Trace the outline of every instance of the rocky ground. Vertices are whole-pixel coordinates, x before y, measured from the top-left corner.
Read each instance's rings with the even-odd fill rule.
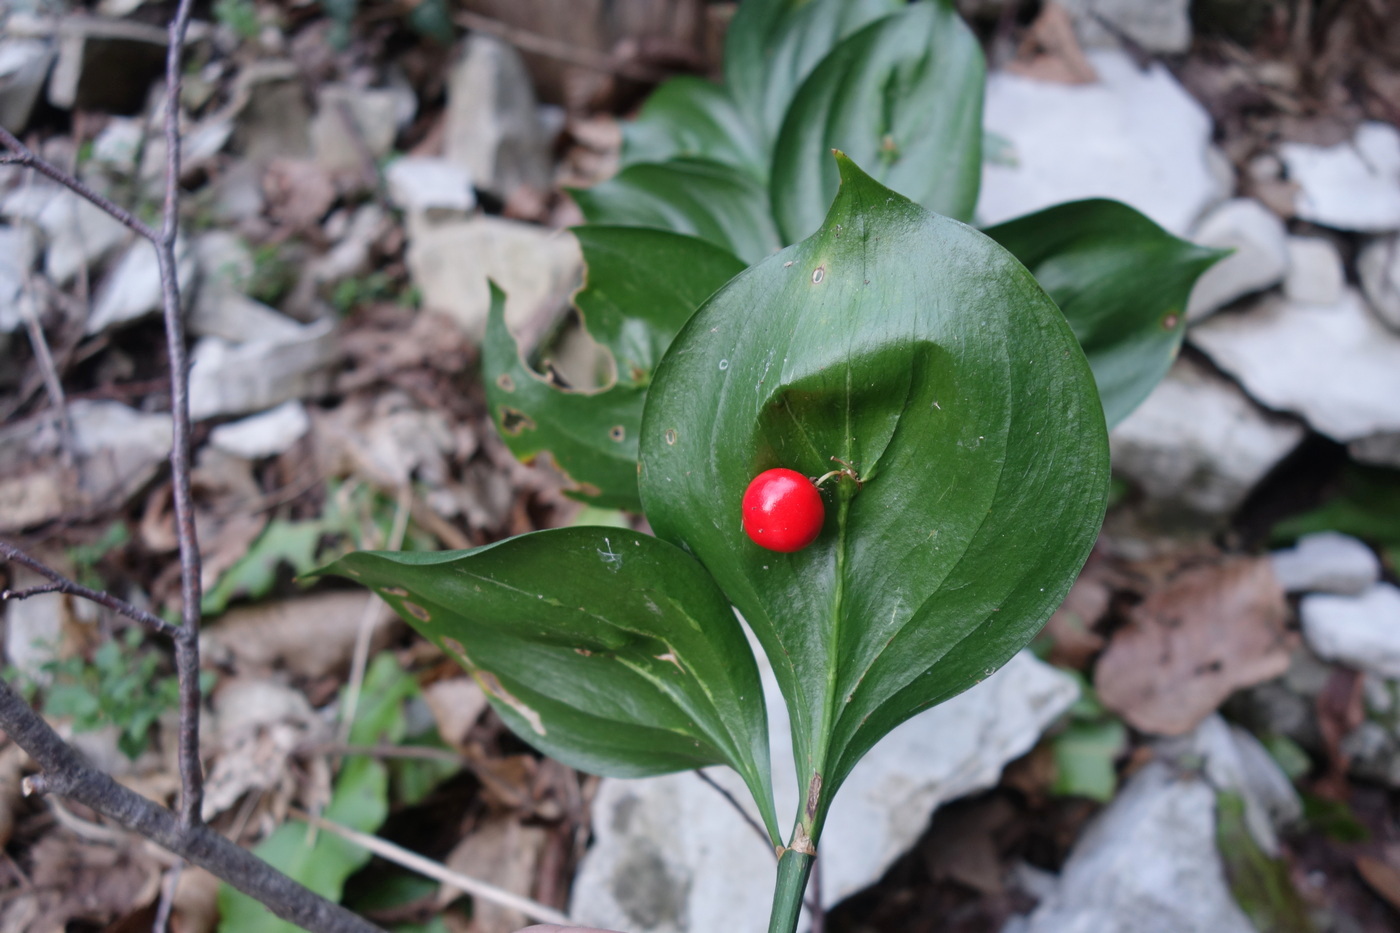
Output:
[[[1158,391],[1113,433],[1116,502],[1101,541],[1071,596],[1035,646],[981,686],[901,727],[858,767],[831,815],[819,877],[827,931],[1385,931],[1400,919],[1400,129],[1400,7],[1391,0],[1006,3],[960,2],[986,41],[988,151],[978,221],[990,224],[1068,199],[1102,196],[1129,202],[1175,235],[1235,250],[1196,286],[1186,350]],[[197,9],[185,70],[180,273],[193,349],[191,391],[205,602],[207,816],[222,833],[266,852],[305,838],[289,809],[315,810],[596,924],[639,933],[762,928],[772,855],[719,793],[692,775],[601,782],[537,757],[504,730],[474,683],[361,591],[293,580],[350,547],[466,548],[538,527],[607,519],[564,498],[549,467],[517,464],[494,434],[474,371],[491,278],[509,294],[508,316],[525,346],[557,340],[556,364],[576,385],[594,378],[598,355],[567,309],[581,259],[565,227],[582,219],[564,189],[606,179],[617,162],[621,121],[660,75],[713,69],[731,5],[690,0],[591,0],[562,17],[544,0],[309,5],[297,0],[222,0]],[[150,247],[82,200],[23,169],[0,167],[0,531],[79,579],[162,611],[178,601],[159,279]],[[0,124],[142,217],[155,216],[163,163],[161,73],[167,3],[13,0],[0,15]],[[176,789],[169,657],[89,605],[52,595],[4,605],[6,670],[96,763],[142,793],[168,801]],[[0,930],[149,930],[170,858],[74,806],[18,796],[27,758],[0,746]],[[391,928],[509,933],[525,918],[355,851],[320,850],[304,878]],[[199,870],[180,871],[172,930],[269,929]],[[36,582],[10,567],[7,587]]]

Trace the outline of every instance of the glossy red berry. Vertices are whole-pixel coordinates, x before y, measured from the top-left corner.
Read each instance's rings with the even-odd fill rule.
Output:
[[[748,536],[761,547],[778,552],[794,552],[811,544],[821,531],[824,519],[824,505],[818,490],[809,478],[792,469],[777,468],[764,471],[752,480],[744,494],[742,502],[743,527]]]

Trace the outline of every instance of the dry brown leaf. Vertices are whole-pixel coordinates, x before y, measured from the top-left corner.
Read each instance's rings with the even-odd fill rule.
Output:
[[[1400,869],[1390,862],[1366,855],[1358,855],[1354,861],[1358,872],[1367,885],[1395,909],[1400,911]]]
[[[1006,66],[1007,71],[1037,80],[1065,84],[1089,84],[1098,81],[1097,74],[1080,47],[1070,15],[1060,3],[1048,2],[1031,26],[1017,51],[1017,58]]]
[[[541,856],[548,834],[543,828],[523,826],[514,816],[505,815],[487,819],[453,849],[444,863],[452,870],[523,896],[532,896]],[[477,899],[473,906],[473,920],[467,928],[475,933],[512,933],[529,923],[528,919],[520,913]],[[461,894],[456,889],[445,886],[439,896],[439,903],[444,906]]]
[[[363,592],[348,591],[327,593],[264,603],[230,610],[209,627],[206,638],[214,655],[231,656],[242,674],[284,668],[296,676],[311,679],[324,677],[348,665],[360,624],[370,597]],[[391,641],[397,617],[382,602],[373,611],[373,650],[380,650]]]
[[[0,849],[8,845],[14,829],[17,810],[23,806],[23,796],[20,785],[22,768],[27,758],[26,754],[18,745],[10,744],[0,751]]]
[[[140,846],[135,844],[114,846],[79,838],[71,833],[57,831],[44,835],[29,850],[30,876],[39,905],[37,915],[26,928],[26,932],[41,933],[65,929],[72,920],[105,925],[152,899],[158,891],[162,867]]]
[[[211,933],[217,926],[219,917],[217,899],[221,882],[213,875],[199,867],[187,866],[182,872],[174,894],[170,924],[172,933]]]
[[[1094,630],[1095,626],[1107,613],[1112,595],[1111,574],[1108,560],[1095,553],[1091,557],[1060,607],[1052,616],[1045,628],[1043,635],[1051,641],[1050,663],[1084,671],[1093,657],[1104,647],[1105,639]]]
[[[1285,631],[1289,608],[1267,558],[1236,558],[1185,569],[1130,610],[1127,624],[1114,634],[1095,671],[1095,686],[1103,703],[1140,731],[1164,735],[1184,735],[1206,718],[1234,691],[1282,675],[1287,670],[1292,637]]]
[[[471,677],[464,676],[436,681],[423,688],[424,699],[433,715],[443,741],[459,750],[463,747],[468,733],[486,709],[488,702],[482,689]]]
[[[329,173],[313,161],[282,158],[270,162],[262,180],[267,213],[289,232],[305,231],[317,228],[337,198],[337,191]]]

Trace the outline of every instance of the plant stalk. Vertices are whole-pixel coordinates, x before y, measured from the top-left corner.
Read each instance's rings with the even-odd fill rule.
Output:
[[[792,933],[796,930],[810,873],[816,856],[798,852],[792,849],[786,849],[780,858],[768,933]]]

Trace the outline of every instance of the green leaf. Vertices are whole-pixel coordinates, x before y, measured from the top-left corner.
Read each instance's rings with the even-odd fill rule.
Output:
[[[302,823],[286,822],[253,850],[260,858],[320,895],[339,903],[346,879],[370,860],[369,852],[333,833],[312,831]],[[411,676],[400,669],[391,654],[381,654],[367,670],[357,716],[350,735],[352,744],[372,744],[382,739],[395,741],[403,731],[403,700],[418,690]],[[388,772],[384,763],[369,757],[350,757],[335,780],[331,801],[322,815],[325,819],[370,834],[382,824],[388,813]],[[301,928],[272,916],[264,905],[225,884],[219,891],[220,933],[295,933]]]
[[[1281,933],[1313,933],[1316,929],[1309,906],[1292,884],[1288,863],[1271,857],[1260,848],[1249,832],[1245,817],[1245,802],[1242,796],[1232,791],[1222,791],[1217,794],[1216,842],[1223,861],[1231,890],[1237,902],[1256,928]]]
[[[1272,536],[1275,543],[1289,543],[1304,535],[1321,531],[1335,531],[1354,536],[1384,547],[1400,547],[1400,471],[1349,464],[1342,473],[1336,494],[1327,502],[1314,510],[1282,520],[1273,529]]]
[[[784,242],[792,242],[816,230],[838,182],[836,167],[827,154],[835,147],[859,164],[871,167],[873,178],[933,211],[963,220],[971,219],[981,182],[982,106],[985,67],[979,43],[947,0],[933,0],[907,6],[900,14],[883,18],[843,41],[820,63],[798,92],[781,125],[774,152],[771,184],[774,210]]]
[[[494,708],[518,735],[546,753],[582,770],[614,776],[642,776],[728,763],[745,779],[776,838],[768,760],[766,721],[757,669],[744,635],[725,598],[702,568],[683,552],[655,538],[625,529],[572,527],[533,533],[468,551],[436,553],[360,552],[346,556],[322,571],[348,576],[376,590],[408,623],[468,669],[486,691]]]
[[[618,374],[614,384],[598,392],[571,391],[549,381],[528,367],[504,320],[504,297],[495,289],[482,352],[482,366],[492,418],[514,455],[526,460],[548,450],[557,466],[572,480],[571,494],[595,505],[641,511],[636,488],[637,439],[644,396],[656,362],[700,302],[743,268],[743,263],[729,253],[694,237],[628,227],[589,226],[576,229],[586,266],[586,281],[574,300],[592,337],[612,353]]]
[[[1052,740],[1052,748],[1057,770],[1052,790],[1056,794],[1083,797],[1105,803],[1112,799],[1117,787],[1116,760],[1127,747],[1127,730],[1123,723],[1113,718],[1104,721],[1074,722]]]
[[[986,678],[1028,642],[1063,598],[1088,553],[1102,518],[1109,476],[1106,431],[1090,370],[1061,313],[1016,259],[977,231],[929,212],[873,181],[845,157],[838,157],[843,185],[820,232],[738,276],[709,300],[688,323],[658,367],[643,419],[640,487],[646,514],[659,535],[698,556],[750,625],[772,663],[791,713],[795,754],[804,783],[821,782],[810,828],[818,829],[832,793],[862,754],[898,723]],[[788,555],[761,550],[741,530],[740,500],[752,476],[778,465],[813,475],[830,470],[833,455],[855,465],[865,486],[843,479],[828,495],[827,527],[811,547]]]
[[[677,158],[696,158],[721,163],[740,170],[760,183],[766,183],[769,157],[739,111],[726,88],[694,76],[680,76],[663,83],[648,98],[635,121],[624,125],[624,143],[621,161],[623,167],[639,163],[658,163]]]
[[[737,168],[705,159],[679,158],[660,164],[633,164],[609,180],[586,190],[570,191],[589,223],[653,228],[699,237],[752,263],[769,255],[782,246],[769,207],[769,194],[763,184]]]
[[[1195,280],[1226,252],[1198,246],[1174,237],[1134,209],[1116,201],[1095,199],[1062,204],[992,227],[984,232],[1014,254],[1034,275],[1060,307],[1088,357],[1096,379],[1109,426],[1118,424],[1142,402],[1167,372],[1180,349],[1185,332],[1185,308]]]
[[[777,131],[797,90],[833,47],[844,38],[873,21],[898,11],[904,4],[903,0],[745,0],[739,7],[727,31],[724,61],[725,83],[765,152],[771,151]]]

